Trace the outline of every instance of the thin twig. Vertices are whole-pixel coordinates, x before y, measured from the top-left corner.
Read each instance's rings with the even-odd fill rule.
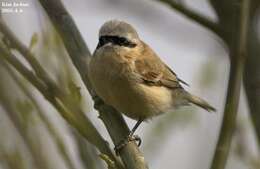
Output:
[[[208,18],[190,9],[189,9],[185,6],[184,5],[173,0],[157,0],[159,1],[169,5],[171,7],[179,12],[186,17],[199,24],[208,29],[212,31],[219,36],[222,37],[222,31],[217,23],[216,23],[212,21]]]
[[[17,49],[22,55],[30,64],[38,77],[47,83],[53,83],[52,81],[45,70],[42,67],[36,59],[35,57],[25,45],[19,40],[7,26],[4,21],[2,17],[0,17],[0,30],[7,39],[11,46],[13,48]],[[47,84],[49,85],[51,84]]]
[[[240,28],[239,35],[234,35],[239,37],[237,42],[233,42],[237,44],[235,48],[231,50],[231,57],[236,59],[231,60],[230,76],[229,80],[228,89],[224,114],[222,125],[218,142],[216,149],[211,167],[211,169],[224,169],[225,167],[229,152],[233,132],[235,128],[236,119],[239,101],[241,86],[244,68],[245,61],[247,53],[247,42],[248,26],[250,7],[250,0],[243,0],[241,4]]]
[[[53,94],[60,98],[60,99],[64,99],[66,94],[59,88],[40,64],[37,60],[35,55],[33,55],[29,49],[20,41],[8,27],[5,23],[3,19],[3,18],[0,17],[0,32],[2,32],[4,36],[5,40],[7,40],[11,48],[14,49],[18,50],[21,54],[33,69],[37,77],[39,77],[39,80],[46,84],[46,87],[53,92]]]
[[[28,80],[35,86],[38,90],[46,95],[46,97],[50,97],[48,95],[48,89],[44,83],[37,78],[33,72],[27,68],[11,53],[5,48],[3,44],[0,44],[0,53],[1,51],[0,57],[6,60],[18,71]]]

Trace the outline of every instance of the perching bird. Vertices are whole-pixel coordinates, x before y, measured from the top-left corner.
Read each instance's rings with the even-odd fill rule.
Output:
[[[128,140],[131,140],[136,129],[143,121],[167,112],[172,111],[178,107],[192,103],[208,111],[215,111],[215,108],[213,107],[204,100],[187,92],[181,85],[186,83],[180,79],[176,75],[158,56],[147,44],[140,39],[135,29],[129,24],[125,22],[116,20],[112,20],[105,23],[101,28],[99,32],[99,42],[89,65],[89,77],[92,85],[97,94],[106,104],[110,105],[120,112],[133,119],[137,120],[136,124],[129,134]]]

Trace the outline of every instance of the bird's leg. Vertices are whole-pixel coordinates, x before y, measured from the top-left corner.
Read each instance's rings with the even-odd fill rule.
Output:
[[[100,105],[104,104],[103,100],[99,97],[96,95],[94,97],[93,95],[94,107],[96,109],[98,109]]]
[[[140,146],[142,141],[140,137],[138,135],[134,135],[134,133],[139,126],[142,122],[144,120],[139,119],[130,132],[128,136],[129,140],[132,141],[136,141],[139,143],[136,145]]]
[[[114,149],[115,149],[116,154],[118,154],[121,149],[125,146],[126,146],[127,143],[133,141],[137,141],[137,145],[140,146],[142,141],[140,137],[136,135],[134,135],[134,133],[141,123],[142,123],[143,119],[139,119],[130,132],[125,139],[120,141],[118,145],[116,145]]]

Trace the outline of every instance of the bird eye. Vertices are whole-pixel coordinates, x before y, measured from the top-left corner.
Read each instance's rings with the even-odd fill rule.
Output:
[[[126,45],[130,43],[129,42],[126,38],[121,38],[120,40],[122,45]]]
[[[99,38],[99,42],[97,48],[97,49],[103,46],[108,43],[111,43],[115,45],[121,46],[128,47],[132,48],[136,46],[136,44],[130,41],[126,38],[125,37],[113,36],[102,36]]]
[[[130,45],[131,43],[127,38],[121,37],[118,39],[118,44],[121,46],[129,47],[129,43]]]

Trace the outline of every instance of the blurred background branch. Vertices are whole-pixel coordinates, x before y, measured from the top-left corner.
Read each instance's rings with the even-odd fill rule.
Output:
[[[184,16],[193,21],[208,29],[217,35],[221,37],[222,35],[222,30],[221,30],[219,25],[216,23],[212,21],[208,18],[200,14],[195,11],[190,9],[183,4],[174,0],[159,0],[159,1],[164,3],[168,5],[180,13]]]
[[[34,107],[37,111],[40,118],[51,135],[55,142],[57,146],[59,151],[63,158],[65,163],[66,163],[69,168],[70,169],[76,169],[73,164],[71,159],[70,158],[65,145],[61,138],[59,133],[56,130],[53,125],[49,120],[45,113],[42,109],[39,104],[34,97],[28,88],[24,83],[23,84],[20,78],[15,74],[14,70],[5,63],[3,63],[4,68],[5,68],[14,81],[20,88],[21,90],[25,95],[32,103]]]
[[[0,103],[1,105],[4,109],[7,115],[23,140],[24,143],[28,149],[33,160],[34,164],[35,167],[41,169],[46,169],[50,168],[48,166],[42,157],[39,153],[35,144],[34,140],[31,139],[28,132],[27,131],[26,125],[22,118],[19,118],[17,110],[15,110],[13,103],[8,96],[8,91],[4,90],[3,86],[5,85],[1,84],[0,91]],[[1,66],[4,64],[7,64],[2,61],[0,62]],[[19,116],[22,117],[23,117],[23,115]],[[16,166],[11,166],[14,167]]]
[[[159,0],[162,2],[167,4],[190,19],[217,34],[227,45],[230,58],[230,75],[229,84],[223,120],[218,143],[212,165],[212,168],[216,169],[220,169],[224,168],[227,160],[234,129],[235,129],[236,117],[240,95],[240,88],[242,80],[244,80],[244,82],[252,119],[259,143],[260,120],[259,111],[260,113],[259,81],[260,83],[259,74],[259,51],[257,46],[259,46],[259,40],[256,29],[257,29],[256,20],[258,14],[260,2],[257,0],[234,1],[236,0],[227,1],[223,0],[209,0],[218,17],[218,23],[214,23],[207,18],[198,14],[193,10],[188,9],[185,5],[173,0]],[[248,59],[244,59],[246,55]],[[250,4],[252,4],[250,8]]]
[[[34,73],[27,69],[11,52],[7,50],[7,47],[4,47],[4,44],[0,45],[1,56],[9,62],[13,66],[31,83],[40,91],[43,95],[60,113],[67,121],[71,125],[77,129],[86,139],[96,146],[102,153],[106,154],[114,160],[115,158],[107,143],[98,132],[93,125],[89,119],[85,116],[80,108],[76,107],[77,104],[72,103],[75,102],[56,86],[54,82],[52,82],[48,76],[44,72],[44,79],[40,80],[39,78],[43,77],[43,75],[39,75],[39,77],[35,76]],[[29,61],[29,63],[33,65],[32,67],[38,70],[43,70],[37,72],[41,74],[44,70],[37,62],[34,58],[35,58],[24,45],[18,45],[24,47],[17,50],[22,49],[21,51],[27,51],[21,54],[29,54],[29,56],[24,56],[29,59],[35,61],[33,62]],[[13,38],[13,36],[11,33],[7,33],[4,31],[8,30],[5,25],[1,18],[0,25],[0,30],[11,44],[20,44],[17,38]],[[8,35],[12,35],[9,39]],[[37,65],[33,64],[37,63]],[[15,47],[16,45],[12,46]]]
[[[248,41],[247,45],[248,51],[248,57],[247,57],[245,65],[244,84],[248,101],[249,108],[250,110],[251,116],[258,140],[259,146],[260,144],[260,91],[260,58],[260,43],[259,34],[258,36],[259,27],[257,26],[259,13],[260,3],[260,1],[256,0],[251,0],[251,6],[249,27],[248,36]]]
[[[230,48],[230,52],[231,58],[236,58],[231,60],[229,80],[228,89],[225,108],[224,115],[217,146],[215,152],[211,166],[211,169],[221,169],[225,168],[229,152],[230,152],[230,147],[232,138],[236,125],[237,114],[239,101],[244,69],[245,62],[247,55],[247,45],[248,31],[250,8],[250,0],[243,0],[241,5],[237,7],[240,15],[235,16],[239,18],[239,27],[238,31],[234,31],[233,38],[233,45],[232,43],[233,48]],[[237,20],[234,17],[233,20]]]
[[[259,94],[260,74],[260,70],[259,66],[260,62],[259,55],[260,51],[259,46],[260,42],[257,30],[259,30],[257,24],[259,14],[260,0],[251,0],[251,7],[249,13],[249,18],[248,25],[249,23],[248,39],[247,46],[248,54],[247,58],[245,62],[245,69],[243,79],[244,84],[251,116],[258,140],[258,145],[260,142],[260,100]],[[234,0],[230,1],[220,0],[209,0],[216,13],[219,19],[218,23],[222,28],[226,32],[222,38],[230,49],[232,46],[231,42],[233,38],[237,38],[231,36],[231,32],[236,31],[238,27],[237,23],[234,23],[235,20],[233,16],[237,13],[239,15],[239,11],[235,10],[238,6],[242,5],[240,3]],[[234,58],[230,58],[231,61],[237,59],[235,55]]]

